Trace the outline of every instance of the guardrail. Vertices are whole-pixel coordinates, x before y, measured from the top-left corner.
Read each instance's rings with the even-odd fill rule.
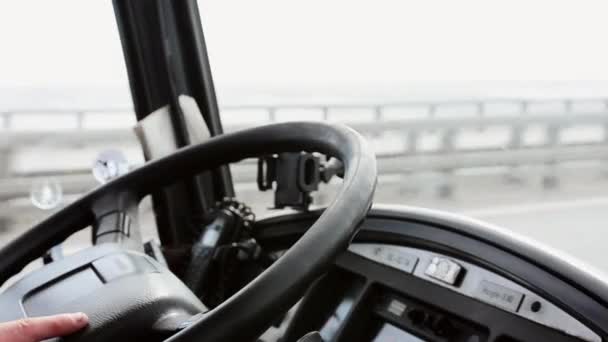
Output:
[[[574,125],[601,125],[608,124],[608,99],[601,99],[521,100],[510,100],[502,99],[478,101],[411,102],[376,104],[270,105],[262,106],[258,105],[226,106],[222,108],[223,117],[229,122],[226,126],[227,131],[239,129],[262,123],[300,119],[312,119],[328,121],[341,121],[366,134],[380,134],[390,131],[403,131],[416,134],[422,131],[441,130],[447,145],[455,136],[454,131],[501,126],[509,126],[513,131],[511,146],[519,146],[518,140],[527,127],[538,125],[548,125],[551,145],[558,143],[559,130]],[[129,113],[129,109],[114,108],[106,110],[88,110],[76,109],[54,110],[25,110],[0,112],[1,125],[0,148],[4,149],[35,144],[71,145],[80,144],[86,138],[88,143],[95,143],[110,140],[125,140],[132,137],[129,127],[134,123],[134,116],[124,114]],[[33,129],[15,128],[18,119],[36,115],[40,118],[44,115],[56,115],[71,116],[72,120],[62,128],[52,128],[46,131],[44,127]],[[90,123],[99,120],[100,115],[104,117],[102,125]],[[115,124],[108,127],[107,123],[122,121],[125,125]],[[257,120],[251,120],[252,113],[258,116]],[[28,123],[32,126],[37,126],[31,118]],[[355,115],[340,115],[354,111]]]
[[[466,168],[536,164],[554,165],[561,162],[588,160],[602,160],[608,157],[608,99],[564,99],[548,101],[493,99],[464,101],[418,102],[346,105],[342,104],[324,105],[306,104],[302,105],[228,106],[221,108],[227,132],[269,122],[308,119],[345,122],[377,143],[382,148],[378,151],[379,171],[384,175],[434,171],[449,173],[455,170]],[[106,110],[36,110],[5,112],[0,114],[4,130],[0,130],[0,199],[26,196],[29,192],[29,184],[32,179],[51,176],[60,178],[66,192],[79,193],[91,188],[94,184],[89,175],[89,159],[83,165],[68,172],[50,167],[46,169],[15,172],[9,168],[11,157],[23,148],[39,145],[63,148],[62,152],[85,145],[100,146],[109,142],[135,145],[136,141],[127,120],[124,126],[111,120],[128,118],[134,121],[133,116],[124,115],[125,109]],[[32,131],[20,129],[16,122],[27,115],[36,116],[43,112],[47,115],[61,114],[74,118],[63,129],[49,130],[41,126]],[[235,179],[242,182],[254,182],[253,168],[246,164],[234,166]],[[102,126],[91,125],[92,118],[105,117]],[[390,142],[382,141],[387,136],[392,137]],[[496,142],[497,135],[503,137]]]

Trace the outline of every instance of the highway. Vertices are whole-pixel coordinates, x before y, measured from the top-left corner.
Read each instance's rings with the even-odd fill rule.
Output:
[[[605,243],[608,238],[608,196],[599,197],[582,198],[533,204],[515,205],[473,210],[464,214],[510,229],[519,234],[526,236],[578,258],[588,264],[608,272],[608,258],[606,258],[606,247]]]
[[[468,216],[497,225],[571,255],[608,273],[608,260],[605,256],[605,242],[608,238],[608,178],[593,166],[557,170],[559,186],[545,190],[540,183],[542,168],[533,168],[519,171],[522,181],[515,181],[501,173],[457,175],[452,178],[453,194],[445,199],[437,195],[438,188],[443,182],[436,175],[412,176],[398,180],[391,177],[381,177],[376,196],[376,203],[385,203],[424,207],[443,210]],[[268,208],[272,202],[272,193],[260,193],[251,184],[238,186],[238,192],[241,199],[251,204],[260,216],[278,214]],[[19,228],[0,234],[0,244],[4,244],[17,235],[26,225],[41,219],[48,213],[31,207],[25,200],[12,209],[32,214],[19,224]],[[148,238],[155,238],[155,226],[149,202],[145,201],[141,206],[143,234]],[[73,252],[87,245],[90,239],[88,232],[81,232],[69,240],[66,249]],[[338,184],[323,187],[321,192],[316,196],[316,203],[321,206],[331,200]]]
[[[608,258],[604,257],[608,211],[608,101],[604,99],[593,100],[599,107],[590,108],[586,101],[578,102],[565,99],[559,101],[556,112],[546,112],[546,106],[535,112],[533,106],[545,104],[531,101],[509,101],[514,110],[507,116],[495,115],[493,101],[474,101],[466,105],[473,109],[464,117],[446,116],[441,110],[457,104],[425,103],[422,118],[395,121],[394,110],[398,109],[400,114],[420,111],[419,104],[365,105],[357,110],[364,111],[366,120],[349,123],[369,138],[378,153],[380,177],[375,202],[426,207],[465,215],[495,224],[569,254],[608,273]],[[32,181],[52,176],[62,184],[66,203],[96,185],[89,170],[94,155],[103,149],[116,148],[123,150],[134,167],[144,162],[134,136],[125,123],[112,123],[112,127],[91,129],[86,124],[94,118],[104,118],[111,114],[73,110],[71,117],[75,123],[73,128],[62,131],[29,132],[13,127],[15,120],[29,113],[4,113],[4,126],[8,131],[0,140],[0,153],[4,147],[5,162],[0,161],[0,247],[49,214],[32,206],[28,197]],[[271,213],[272,194],[260,194],[255,187],[255,163],[249,161],[232,168],[239,199],[252,206],[259,217]],[[352,109],[339,106],[316,105],[311,106],[281,107],[272,106],[227,108],[227,112],[261,110],[260,121],[282,121],[281,113],[290,112],[300,115],[302,110],[314,110],[319,119],[331,121],[343,111]],[[149,202],[145,200],[140,208],[145,237],[154,238],[155,225]],[[65,247],[69,253],[89,244],[88,231],[70,238]],[[315,197],[315,203],[322,206],[331,200],[338,184],[325,186]],[[226,130],[234,130],[252,123],[231,122]]]
[[[407,198],[405,204],[449,211],[467,216],[496,225],[570,255],[608,274],[608,258],[606,258],[606,242],[608,238],[608,180],[603,176],[599,176],[593,170],[574,169],[560,173],[560,184],[558,188],[541,190],[539,185],[533,181],[534,177],[530,177],[526,183],[515,185],[485,177],[485,181],[479,180],[476,187],[472,186],[464,188],[464,182],[451,199],[440,199],[431,196],[405,197],[399,198],[393,194],[386,194],[381,183],[377,201],[387,203],[399,203]]]

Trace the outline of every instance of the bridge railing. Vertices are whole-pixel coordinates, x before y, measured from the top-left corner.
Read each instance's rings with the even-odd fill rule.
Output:
[[[499,166],[513,167],[518,165],[541,164],[552,166],[562,162],[589,160],[602,160],[608,157],[608,98],[589,99],[530,100],[518,99],[493,99],[460,101],[365,104],[242,105],[221,107],[226,131],[231,131],[265,123],[295,120],[321,120],[333,122],[344,122],[370,138],[377,150],[380,174],[387,175],[434,171],[448,173],[460,169]],[[26,170],[12,170],[10,161],[24,148],[36,146],[55,147],[66,153],[83,145],[102,148],[109,142],[136,146],[136,141],[130,127],[134,122],[134,115],[125,115],[130,109],[115,108],[106,110],[25,110],[0,113],[0,198],[11,198],[28,195],[30,178],[54,176],[60,177],[67,191],[76,193],[84,191],[93,185],[89,169],[90,160],[83,161],[82,166],[67,170],[52,167]],[[63,117],[64,125],[58,128],[28,127],[18,121],[29,115],[29,122],[51,115]],[[251,182],[256,178],[250,161],[233,167],[236,181]]]
[[[445,149],[450,149],[451,141],[471,129],[481,130],[494,127],[506,127],[511,130],[509,147],[525,146],[525,131],[531,127],[544,125],[547,130],[548,144],[559,144],[560,131],[575,126],[602,126],[608,122],[608,99],[516,100],[497,99],[462,101],[385,103],[381,104],[353,104],[249,105],[227,106],[222,108],[226,129],[230,131],[258,124],[280,121],[308,119],[345,122],[365,134],[379,135],[388,132],[405,132],[409,134],[409,143],[416,142],[420,134],[429,131],[439,133]],[[0,146],[13,148],[29,144],[47,143],[72,145],[86,135],[91,143],[106,139],[125,138],[131,136],[130,127],[135,123],[133,115],[125,115],[130,109],[114,108],[103,110],[66,109],[62,110],[21,110],[0,112],[1,129]],[[44,123],[36,124],[36,118],[40,120],[50,115],[63,116],[64,126],[50,125],[47,130]],[[29,127],[18,126],[18,121],[24,118]]]

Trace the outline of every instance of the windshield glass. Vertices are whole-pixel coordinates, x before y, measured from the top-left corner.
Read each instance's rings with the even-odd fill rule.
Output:
[[[604,43],[608,25],[604,2],[511,1],[507,2],[469,1],[450,2],[401,0],[332,1],[310,0],[306,2],[199,0],[200,12],[223,121],[226,131],[277,121],[323,120],[348,124],[366,136],[377,152],[380,176],[375,202],[446,210],[490,222],[540,241],[608,271],[608,261],[602,255],[608,200],[608,46]],[[21,1],[0,4],[0,188],[0,246],[97,184],[98,171],[91,171],[97,157],[118,154],[129,169],[142,164],[145,158],[131,128],[135,124],[126,71],[111,1]],[[255,167],[250,164],[233,167],[238,198],[252,206],[259,215],[271,213],[272,192],[259,193],[255,184]],[[315,195],[314,204],[320,206],[329,203],[338,184],[330,184]],[[146,233],[153,234],[154,220],[149,202],[143,204]],[[90,232],[83,232],[74,248],[82,247]]]
[[[602,16],[606,8],[602,2],[511,1],[502,3],[483,1],[438,2],[434,1],[310,1],[294,3],[277,0],[247,1],[199,0],[199,4],[210,57],[225,123],[229,126],[273,121],[310,119],[342,122],[352,125],[370,139],[378,155],[380,176],[375,203],[410,205],[447,210],[487,221],[540,241],[608,270],[601,243],[608,217],[608,181],[606,171],[608,100],[608,47],[602,43],[608,24]],[[316,197],[317,205],[332,198],[322,194]]]
[[[132,108],[128,80],[112,5],[109,1],[86,2],[74,0],[34,1],[0,2],[0,41],[2,45],[0,56],[0,246],[5,244],[45,217],[58,210],[97,184],[91,172],[94,159],[101,151],[115,149],[122,151],[133,165],[143,163],[143,156],[134,136],[125,133],[136,121]],[[76,234],[66,246],[68,252],[90,244],[90,230]]]

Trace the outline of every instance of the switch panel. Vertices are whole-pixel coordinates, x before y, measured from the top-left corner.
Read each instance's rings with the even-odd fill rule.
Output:
[[[589,342],[598,342],[602,341],[601,337],[579,321],[545,298],[519,284],[485,268],[469,262],[435,252],[411,247],[384,244],[364,243],[355,243],[350,245],[349,251],[373,261],[401,271],[416,277],[493,306],[500,309]],[[391,311],[400,312],[394,304]],[[406,307],[405,312],[410,312]],[[414,318],[419,317],[414,313]]]

